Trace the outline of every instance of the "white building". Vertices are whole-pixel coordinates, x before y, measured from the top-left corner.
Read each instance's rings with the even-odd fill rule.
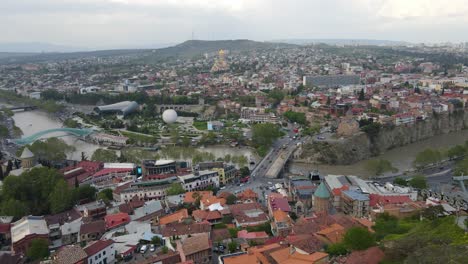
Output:
[[[210,186],[218,188],[219,186],[219,176],[217,171],[213,171],[205,170],[206,171],[202,171],[196,172],[192,174],[182,176],[178,176],[179,180],[182,182],[183,188],[187,191],[192,191],[203,190]]]
[[[87,259],[87,263],[90,264],[103,264],[114,263],[115,259],[115,254],[116,250],[114,248],[114,241],[109,239],[110,240],[99,240],[92,244],[84,248],[84,250],[88,256]]]

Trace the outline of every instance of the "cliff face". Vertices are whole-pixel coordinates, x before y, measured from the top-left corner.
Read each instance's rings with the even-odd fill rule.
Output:
[[[371,158],[391,149],[433,137],[433,136],[462,130],[468,128],[468,114],[463,111],[457,111],[452,113],[437,114],[423,121],[418,121],[414,124],[408,126],[404,125],[393,127],[388,127],[382,128],[377,136],[369,137],[365,132],[360,132],[348,138],[335,140],[326,140],[322,141],[316,140],[312,140],[304,146],[301,158],[307,160],[311,161],[315,160],[327,164],[343,165],[352,164],[361,160]]]

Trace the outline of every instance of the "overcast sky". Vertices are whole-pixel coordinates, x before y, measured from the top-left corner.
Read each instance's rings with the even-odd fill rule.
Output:
[[[191,38],[193,30],[196,39],[234,39],[243,38],[257,40],[326,38],[355,38],[398,40],[417,42],[450,42],[468,41],[468,5],[465,0],[275,0],[0,0],[0,42],[44,42],[71,46],[93,48],[109,48],[142,46],[164,43],[178,43]]]

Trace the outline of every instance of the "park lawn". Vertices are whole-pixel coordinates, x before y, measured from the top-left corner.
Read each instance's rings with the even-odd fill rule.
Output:
[[[199,130],[207,130],[207,122],[205,121],[194,121],[193,124],[194,127]]]

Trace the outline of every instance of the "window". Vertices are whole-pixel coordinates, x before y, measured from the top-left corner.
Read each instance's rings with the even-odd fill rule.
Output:
[[[95,260],[99,259],[98,258],[97,254],[95,257]]]
[[[102,256],[106,255],[106,251],[103,251],[102,255],[104,255]]]

